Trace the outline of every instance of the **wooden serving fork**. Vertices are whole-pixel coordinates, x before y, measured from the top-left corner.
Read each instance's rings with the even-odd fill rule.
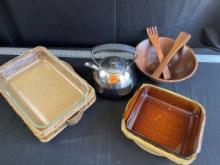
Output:
[[[156,69],[152,75],[153,77],[158,78],[164,70],[165,69],[167,65],[173,57],[178,51],[181,48],[186,44],[191,37],[191,35],[185,32],[181,32],[178,36],[174,43],[174,44],[169,52],[159,65]]]
[[[158,33],[157,28],[155,25],[154,27],[150,27],[146,28],[146,29],[149,39],[155,48],[156,50],[159,61],[160,63],[163,60],[164,56],[161,49],[159,37]],[[170,79],[171,77],[171,76],[168,66],[166,66],[163,71],[163,75],[164,79]]]

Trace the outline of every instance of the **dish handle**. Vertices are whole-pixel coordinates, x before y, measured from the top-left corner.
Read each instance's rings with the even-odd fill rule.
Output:
[[[79,111],[76,113],[67,120],[66,123],[70,126],[72,126],[78,123],[81,119],[84,113],[84,111]]]
[[[130,113],[131,113],[136,102],[144,86],[143,84],[140,88],[138,88],[134,95],[132,97],[127,104],[124,112],[123,117],[126,121],[130,115]]]

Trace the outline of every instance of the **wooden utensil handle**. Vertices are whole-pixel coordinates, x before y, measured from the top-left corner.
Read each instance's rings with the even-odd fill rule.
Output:
[[[163,76],[165,80],[172,78],[171,77],[171,76],[168,66],[166,66],[163,71]],[[157,51],[159,62],[161,63],[164,57],[163,53],[162,52],[161,48],[158,48]]]
[[[170,61],[175,54],[176,54],[178,50],[186,44],[191,37],[191,35],[185,32],[181,32],[178,36],[172,48],[167,55],[162,61],[152,75],[153,77],[158,78],[160,76],[164,69]]]

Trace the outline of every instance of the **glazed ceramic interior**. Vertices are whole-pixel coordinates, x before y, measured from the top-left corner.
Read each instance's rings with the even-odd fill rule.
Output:
[[[153,78],[151,75],[157,67],[159,63],[155,49],[149,41],[150,40],[145,40],[138,44],[136,48],[136,52],[137,56],[135,62],[137,66],[144,74],[157,81],[162,82],[173,82],[185,80],[193,75],[197,68],[198,63],[195,56],[194,52],[187,46],[184,46],[172,59],[168,65],[171,75],[171,79],[169,80],[164,80],[162,75],[158,78]],[[160,40],[162,52],[163,52],[164,56],[166,56],[171,48],[174,42],[174,40],[170,38],[165,37],[161,37]]]
[[[14,103],[18,108],[20,113],[28,119],[32,126],[40,129],[44,129],[59,121],[60,119],[79,105],[80,105],[87,95],[88,91],[86,84],[79,79],[70,72],[64,68],[60,61],[54,57],[49,56],[47,53],[42,50],[38,50],[36,49],[34,53],[21,56],[19,56],[11,61],[10,61],[2,66],[0,72],[0,89],[2,93],[9,97],[10,101]],[[65,93],[65,97],[63,97],[63,93]]]
[[[142,90],[127,120],[127,128],[137,135],[156,146],[181,157],[187,157],[195,153],[198,146],[198,142],[201,129],[202,120],[203,116],[201,112],[201,107],[193,101],[187,100],[173,94],[165,92],[159,89],[151,87],[146,87],[142,89]]]

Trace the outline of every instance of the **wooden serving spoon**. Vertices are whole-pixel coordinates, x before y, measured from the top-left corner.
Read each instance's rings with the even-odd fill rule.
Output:
[[[154,72],[153,72],[152,76],[156,78],[160,77],[160,76],[164,70],[167,65],[175,54],[177,53],[179,49],[183,47],[189,40],[191,37],[191,35],[185,32],[181,32],[178,36],[174,44],[169,52],[161,62]]]

